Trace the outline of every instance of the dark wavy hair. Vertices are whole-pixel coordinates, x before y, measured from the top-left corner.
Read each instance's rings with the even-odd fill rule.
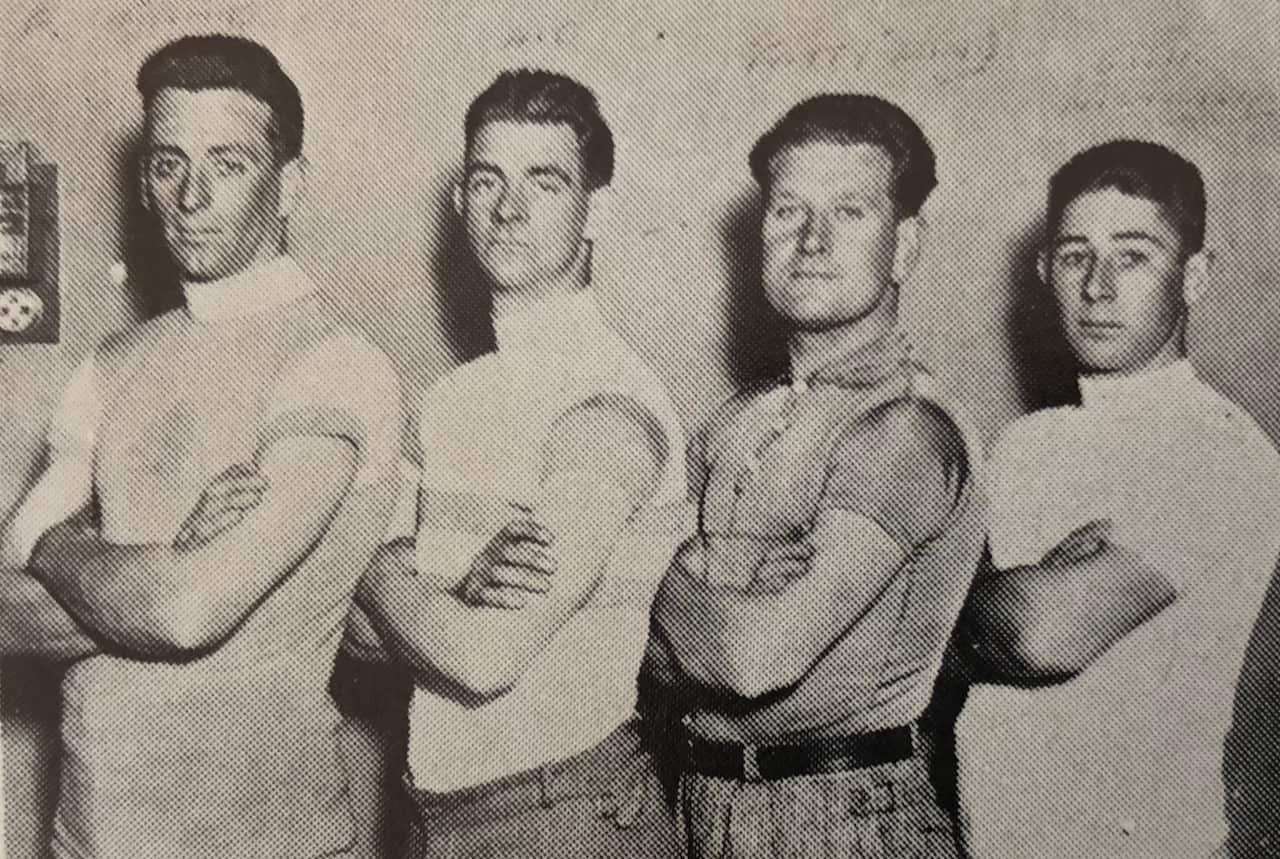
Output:
[[[750,169],[757,182],[767,192],[770,184],[772,159],[784,148],[816,141],[850,144],[873,144],[885,150],[893,161],[893,197],[898,217],[916,215],[937,183],[935,155],[920,127],[898,106],[875,96],[860,94],[823,94],[808,99],[791,108],[774,126],[759,139],[749,154]]]
[[[256,98],[271,107],[272,119],[268,132],[269,143],[276,161],[289,161],[301,155],[304,131],[304,110],[299,90],[267,48],[248,39],[220,34],[186,36],[167,44],[149,56],[140,68],[137,78],[137,88],[143,97],[144,108],[149,108],[158,92],[166,88],[177,88],[195,91],[209,89],[238,89]]]
[[[466,149],[469,153],[476,134],[484,124],[496,121],[510,121],[569,125],[576,134],[586,186],[590,191],[608,185],[612,180],[614,169],[614,142],[612,134],[600,111],[596,97],[586,86],[566,76],[542,70],[518,69],[502,72],[470,105],[465,118]]]
[[[1074,156],[1052,176],[1049,185],[1047,221],[1048,236],[1055,235],[1064,210],[1076,198],[1091,191],[1114,189],[1124,194],[1148,199],[1159,205],[1180,236],[1183,254],[1193,254],[1203,249],[1206,226],[1206,192],[1201,174],[1196,166],[1167,147],[1152,142],[1137,140],[1114,140],[1085,150]]]

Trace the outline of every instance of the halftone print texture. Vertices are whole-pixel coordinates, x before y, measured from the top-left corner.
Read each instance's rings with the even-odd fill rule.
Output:
[[[95,736],[112,788],[165,765],[127,813],[163,830],[165,805],[184,806],[175,773],[214,779],[188,795],[220,805],[183,833],[195,855],[253,856],[253,823],[280,809],[273,843],[296,831],[299,856],[646,856],[674,848],[695,856],[1280,857],[1280,580],[1271,575],[1280,541],[1280,503],[1265,480],[1280,432],[1280,208],[1280,4],[1270,0],[834,0],[617,3],[365,0],[6,0],[0,10],[0,141],[29,143],[34,176],[56,177],[55,238],[57,280],[56,344],[0,332],[0,530],[4,545],[52,461],[65,389],[87,355],[185,310],[178,274],[139,189],[145,125],[135,77],[147,55],[182,35],[227,33],[266,45],[297,85],[306,108],[305,189],[289,217],[287,251],[315,281],[326,319],[387,359],[402,389],[402,485],[396,515],[355,475],[296,562],[245,608],[237,630],[198,656],[112,654],[148,694],[63,695],[64,678],[99,661],[71,618],[79,610],[6,552],[1,568],[0,859],[42,859],[81,834],[54,826],[56,809],[92,806],[93,772],[60,742],[67,712],[129,727],[118,738]],[[422,838],[423,798],[404,784],[413,683],[456,692],[421,629],[352,611],[337,668],[326,678],[341,612],[330,603],[361,574],[338,563],[401,537],[396,587],[429,608],[447,597],[411,545],[424,509],[417,488],[421,408],[436,384],[495,349],[495,302],[455,207],[468,105],[502,70],[554,70],[590,88],[617,145],[613,180],[591,204],[587,272],[601,316],[664,384],[691,451],[690,503],[640,509],[601,539],[611,547],[593,585],[513,682],[537,714],[493,720],[494,748],[539,745],[538,717],[580,701],[584,724],[602,725],[601,688],[618,688],[617,665],[635,668],[645,722],[628,723],[626,753],[596,751],[485,783],[482,803],[448,793],[448,837]],[[989,496],[993,525],[1023,541],[1013,565],[1033,565],[1081,525],[1108,519],[1050,558],[1059,568],[1115,545],[1167,579],[1173,598],[1068,679],[1004,684],[982,669],[981,606],[968,601],[942,665],[909,759],[886,765],[814,748],[822,725],[854,725],[869,673],[891,690],[907,633],[928,625],[912,609],[945,602],[944,588],[896,577],[875,594],[873,637],[844,598],[866,579],[868,557],[916,559],[930,540],[903,543],[897,526],[863,514],[847,553],[848,590],[797,597],[819,567],[811,533],[707,535],[696,505],[720,452],[704,450],[705,427],[735,393],[787,392],[789,327],[770,306],[761,280],[763,201],[747,162],[752,145],[791,107],[815,94],[870,93],[902,107],[935,150],[939,183],[925,203],[918,261],[901,285],[897,315],[917,360],[990,454],[1014,431],[1017,507],[989,462],[964,463]],[[1051,291],[1037,275],[1049,176],[1077,152],[1118,137],[1160,142],[1200,167],[1207,191],[1208,279],[1189,312],[1185,349],[1198,387],[1161,383],[1116,394],[1134,408],[1088,415]],[[346,414],[375,410],[369,360],[319,362],[343,382],[297,377],[308,414],[274,422],[273,378],[247,382],[270,343],[218,353],[217,335],[197,329],[182,356],[217,354],[216,379],[151,353],[137,366],[112,361],[100,382],[109,402],[174,400],[191,406],[150,423],[134,449],[115,438],[112,463],[135,462],[147,480],[191,482],[188,512],[116,493],[101,522],[148,510],[153,527],[217,513],[199,492],[210,450],[235,451],[253,468],[298,439],[355,439],[375,430]],[[849,687],[825,665],[823,694],[796,701],[807,671],[783,688],[719,688],[716,641],[767,604],[781,607],[764,638],[789,668],[787,646],[832,627],[831,652],[853,652],[848,635],[883,641],[879,664],[849,663]],[[716,536],[766,538],[788,548],[779,577],[695,590],[673,577]],[[576,468],[643,498],[647,471],[619,436],[572,459]],[[685,715],[717,713],[714,761],[739,777],[690,774]],[[741,614],[659,615],[648,642],[619,632],[644,627],[649,608],[731,592],[745,600]],[[467,498],[465,463],[450,529],[485,540],[490,498]],[[257,496],[234,479],[215,486],[228,540]],[[279,753],[256,775],[244,751],[275,736],[309,749],[292,771]],[[203,396],[235,389],[240,420],[199,427]],[[188,724],[155,702],[176,688],[215,716]],[[148,855],[122,830],[82,859]],[[802,731],[747,729],[809,701]],[[704,649],[666,640],[662,618],[678,617]],[[99,439],[86,432],[80,461],[92,495]],[[11,308],[31,308],[22,280],[0,282]],[[580,666],[581,676],[539,678],[542,663]],[[1055,821],[1103,795],[1116,806]],[[918,461],[898,474],[920,497]],[[840,740],[901,724],[860,724]],[[308,664],[306,695],[289,659]],[[976,743],[983,767],[962,772]],[[996,571],[963,569],[977,586]],[[696,804],[723,816],[690,818]]]

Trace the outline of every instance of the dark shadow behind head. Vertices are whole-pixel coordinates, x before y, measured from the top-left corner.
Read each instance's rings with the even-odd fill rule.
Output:
[[[1010,240],[1006,280],[1011,286],[1011,297],[1005,322],[1005,330],[1011,346],[1011,354],[1019,396],[1027,411],[1079,403],[1076,361],[1062,332],[1057,309],[1050,286],[1041,282],[1037,268],[1037,257],[1043,245],[1045,225],[1043,218],[1038,218]]]
[[[788,372],[786,324],[767,302],[761,279],[761,211],[758,191],[752,189],[743,191],[730,202],[720,223],[722,261],[729,286],[729,298],[722,344],[727,370],[735,388],[739,389]]]
[[[441,324],[448,348],[457,364],[465,363],[497,347],[491,318],[492,300],[491,288],[469,248],[462,219],[455,215],[452,194],[458,178],[456,174],[451,180],[440,185],[434,204],[444,215],[439,221],[438,251],[431,263],[434,281],[437,285]]]
[[[131,302],[140,319],[149,319],[180,306],[182,302],[178,271],[164,244],[158,219],[146,209],[142,198],[139,173],[144,142],[140,133],[134,132],[122,141],[117,149],[118,159],[116,174],[119,178],[119,213],[122,226],[120,257],[127,267]]]

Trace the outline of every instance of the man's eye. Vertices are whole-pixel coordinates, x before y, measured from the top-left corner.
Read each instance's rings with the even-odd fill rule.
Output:
[[[149,161],[149,168],[152,175],[158,178],[169,178],[177,174],[182,166],[182,160],[172,156],[153,156]]]
[[[218,159],[214,165],[216,174],[221,177],[226,178],[236,177],[244,175],[247,171],[248,165],[242,161],[235,159]]]
[[[1120,268],[1125,269],[1138,267],[1146,264],[1149,259],[1148,255],[1140,251],[1134,250],[1127,250],[1120,252],[1117,256],[1117,263]]]
[[[562,182],[554,178],[538,179],[536,185],[540,190],[554,194],[562,191],[564,186]]]
[[[842,204],[836,207],[835,212],[838,219],[845,220],[857,220],[865,216],[865,211],[862,207],[850,204]]]
[[[1083,251],[1075,250],[1061,251],[1056,255],[1056,264],[1061,267],[1071,269],[1084,267],[1088,263],[1089,255]]]
[[[787,203],[776,205],[772,207],[771,214],[775,219],[784,220],[789,220],[799,215],[800,209],[798,205]]]
[[[468,177],[466,184],[468,190],[475,192],[488,191],[494,189],[497,185],[497,181],[495,177],[487,174],[476,174]]]

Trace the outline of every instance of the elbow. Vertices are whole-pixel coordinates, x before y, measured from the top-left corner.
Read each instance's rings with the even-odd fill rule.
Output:
[[[1060,634],[1052,624],[1034,624],[1012,637],[1011,648],[1018,674],[1027,678],[1048,681],[1065,680],[1081,672],[1088,665],[1088,654],[1078,652],[1067,637]]]
[[[502,697],[515,685],[517,677],[509,673],[478,668],[457,678],[457,684],[462,694],[460,699],[469,706],[481,706]]]
[[[972,636],[976,651],[985,663],[998,674],[1014,679],[1045,682],[1065,680],[1079,673],[1088,665],[1089,655],[1079,651],[1064,628],[1061,619],[1048,612],[1035,610],[1025,604],[1022,610],[1015,612],[978,612],[972,619]]]
[[[179,661],[187,661],[200,657],[215,649],[227,637],[209,619],[188,611],[157,617],[149,630],[149,641],[143,646],[154,657]]]
[[[177,594],[156,602],[149,612],[150,617],[147,626],[148,650],[157,658],[186,661],[200,657],[216,649],[234,632],[235,625],[227,621],[227,612],[220,610],[201,595]]]
[[[470,655],[456,650],[450,653],[430,653],[420,646],[411,646],[410,661],[418,685],[436,691],[468,707],[482,706],[505,695],[516,684],[520,674],[514,660],[492,651]]]
[[[722,680],[725,688],[741,698],[749,700],[759,699],[795,685],[802,678],[804,671],[796,666],[790,664],[783,653],[771,653],[769,647],[763,642],[729,651]]]
[[[674,648],[677,661],[690,677],[712,690],[733,695],[744,700],[759,699],[795,684],[803,674],[803,670],[789,664],[785,654],[776,646],[781,642],[758,640],[750,636],[731,641],[709,641],[695,649]]]

